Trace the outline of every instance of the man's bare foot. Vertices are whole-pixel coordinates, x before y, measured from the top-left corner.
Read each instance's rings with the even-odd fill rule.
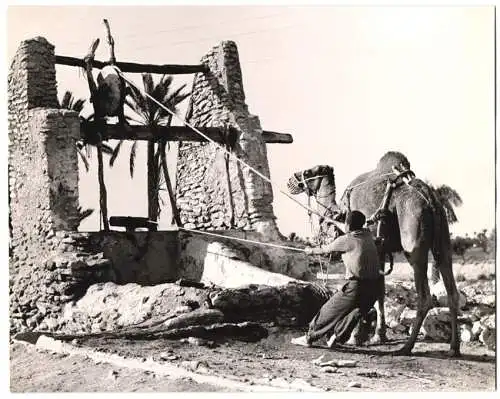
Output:
[[[328,339],[327,344],[327,346],[330,348],[337,346],[336,337],[336,335],[334,334]]]
[[[303,335],[303,336],[295,338],[294,337],[291,341],[292,344],[301,346],[310,347],[311,345],[311,344],[308,340],[306,335]]]

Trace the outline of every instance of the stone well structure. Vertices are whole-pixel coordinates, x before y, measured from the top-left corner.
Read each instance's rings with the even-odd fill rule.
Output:
[[[237,228],[257,231],[270,239],[280,239],[272,206],[273,194],[271,185],[255,173],[231,158],[229,162],[229,185],[226,179],[224,152],[211,143],[181,143],[179,147],[177,178],[177,198],[182,220],[186,227],[201,229],[231,229],[230,221],[232,201],[234,205],[234,223]],[[195,126],[218,127],[232,127],[238,131],[233,152],[236,156],[265,176],[270,176],[265,142],[262,137],[262,130],[258,117],[250,114],[246,104],[241,71],[236,43],[230,41],[224,41],[205,55],[200,61],[209,67],[209,73],[196,75],[193,84],[188,121]]]
[[[80,221],[78,187],[78,165],[75,141],[80,138],[79,118],[76,112],[58,109],[54,46],[41,37],[22,42],[11,64],[8,79],[10,244],[9,253],[11,331],[30,329],[58,329],[60,316],[65,305],[80,298],[92,284],[109,281],[120,284],[135,283],[150,285],[174,281],[180,277],[200,279],[209,259],[215,259],[208,249],[212,241],[221,241],[228,249],[219,255],[234,257],[250,265],[300,278],[305,277],[307,264],[305,256],[296,252],[239,243],[175,231],[139,232],[104,232],[82,233],[77,231]],[[272,191],[270,185],[234,162],[230,162],[230,179],[235,209],[235,224],[242,230],[230,229],[227,222],[228,194],[223,155],[212,144],[181,143],[177,181],[177,198],[183,220],[189,228],[214,229],[224,234],[257,240],[280,240],[272,208]],[[258,118],[249,114],[245,102],[236,46],[233,42],[223,42],[201,60],[209,66],[209,73],[196,75],[194,83],[190,121],[197,126],[231,125],[238,130],[235,153],[265,175],[269,175],[266,151]],[[230,246],[237,246],[237,251],[231,251]]]

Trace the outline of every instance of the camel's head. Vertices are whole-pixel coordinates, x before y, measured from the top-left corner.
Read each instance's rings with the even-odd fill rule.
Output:
[[[333,192],[333,195],[335,190],[335,180],[333,167],[326,165],[319,165],[312,168],[296,172],[288,179],[287,187],[290,194],[296,195],[305,192],[309,195],[315,195],[318,191],[324,179],[332,186]]]

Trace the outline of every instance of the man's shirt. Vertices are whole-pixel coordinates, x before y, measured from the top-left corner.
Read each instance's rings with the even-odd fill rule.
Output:
[[[339,237],[329,244],[319,249],[314,247],[313,253],[318,254],[334,252],[341,252],[343,261],[346,267],[346,278],[348,279],[352,277],[362,279],[375,279],[380,278],[379,267],[379,262],[377,248],[371,234],[368,230],[357,230]]]

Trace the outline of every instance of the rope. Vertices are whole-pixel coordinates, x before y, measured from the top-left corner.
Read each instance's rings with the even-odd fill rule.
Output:
[[[132,82],[125,77],[121,71],[120,74],[125,81],[134,87],[140,92],[150,99],[174,117],[197,133],[208,141],[215,145],[224,152],[226,153],[236,161],[243,165],[252,171],[264,180],[271,184],[272,187],[277,187],[269,178],[251,166],[249,165],[222,146],[200,131],[195,127],[189,123],[172,111],[167,107],[158,101],[153,97],[140,89]],[[310,212],[322,217],[322,215],[303,204],[281,189],[277,188],[279,192],[280,192],[299,205]],[[323,217],[332,223],[338,225],[339,223],[328,217]]]
[[[240,241],[255,244],[267,246],[284,249],[291,250],[299,252],[304,252],[304,249],[293,247],[275,244],[268,243],[252,240],[241,238],[236,237],[232,237],[220,234],[212,233],[200,230],[189,229],[182,227],[178,227],[179,230],[181,230],[192,233],[217,237],[226,239]]]

